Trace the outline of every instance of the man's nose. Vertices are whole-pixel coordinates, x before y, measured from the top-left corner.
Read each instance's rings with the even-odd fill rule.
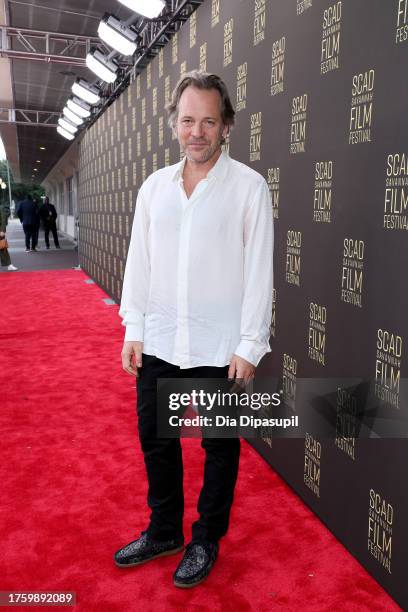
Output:
[[[203,133],[203,128],[201,122],[195,122],[192,128],[192,135],[197,138],[201,137]]]

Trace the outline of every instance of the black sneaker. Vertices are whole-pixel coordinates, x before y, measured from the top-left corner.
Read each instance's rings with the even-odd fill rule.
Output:
[[[184,540],[181,538],[164,541],[153,540],[146,532],[142,532],[141,537],[122,548],[115,553],[114,558],[115,564],[120,567],[130,567],[142,564],[159,557],[174,554],[184,549]]]
[[[206,541],[199,541],[195,542],[191,542],[186,548],[183,558],[179,564],[173,577],[175,586],[182,588],[190,588],[202,582],[208,576],[217,557],[219,548],[217,543],[213,543]]]

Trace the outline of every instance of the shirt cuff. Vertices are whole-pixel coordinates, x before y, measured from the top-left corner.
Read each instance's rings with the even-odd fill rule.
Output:
[[[143,342],[144,334],[144,330],[142,325],[132,324],[124,324],[126,328],[124,341],[132,341],[137,342],[135,341]]]
[[[262,358],[266,353],[271,352],[270,346],[262,344],[255,340],[241,340],[237,348],[233,353],[249,362],[256,367],[259,363]]]

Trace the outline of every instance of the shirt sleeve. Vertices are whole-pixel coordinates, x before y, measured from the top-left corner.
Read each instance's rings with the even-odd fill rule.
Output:
[[[148,234],[149,224],[144,195],[141,187],[137,198],[130,243],[126,263],[119,314],[123,319],[122,323],[126,328],[125,341],[144,341],[144,321],[148,298],[150,279],[150,262],[148,246]]]
[[[244,286],[241,317],[240,335],[241,339],[235,354],[257,366],[262,357],[271,350],[269,342],[272,313],[273,275],[273,257],[274,235],[271,197],[267,183],[264,179],[257,188],[254,200],[246,215],[244,230]]]

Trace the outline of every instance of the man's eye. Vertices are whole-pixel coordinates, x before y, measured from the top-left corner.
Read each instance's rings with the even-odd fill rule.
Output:
[[[213,120],[209,120],[208,119],[207,124],[212,126],[216,124],[215,123]]]
[[[191,124],[192,122],[191,120],[187,119],[186,119],[181,122],[184,124]]]

